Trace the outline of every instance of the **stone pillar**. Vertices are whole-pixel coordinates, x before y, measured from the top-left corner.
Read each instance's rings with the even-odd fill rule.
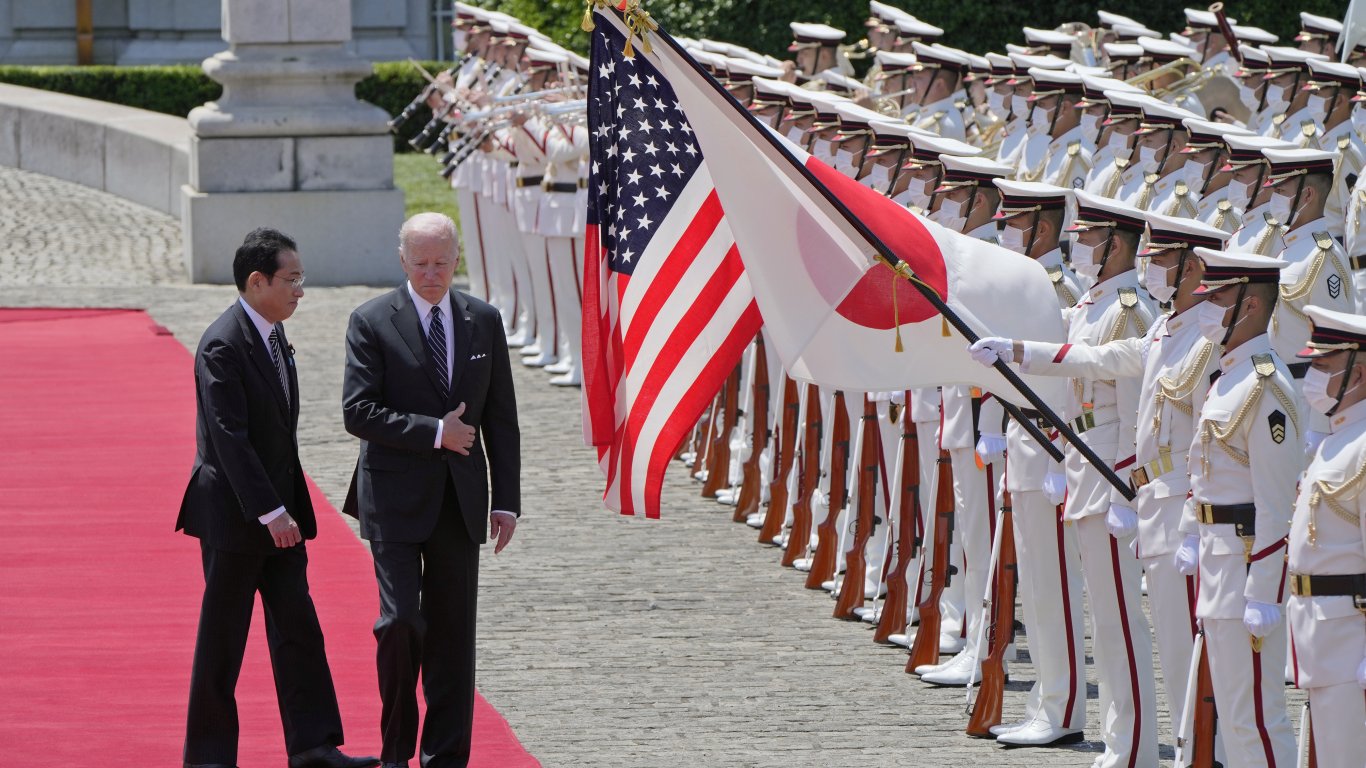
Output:
[[[192,110],[188,119],[195,133],[190,150],[189,183],[181,191],[186,264],[193,282],[231,283],[232,254],[248,231],[257,226],[273,226],[296,237],[311,285],[387,284],[398,280],[397,237],[404,213],[403,193],[393,186],[392,144],[385,111],[354,98],[354,84],[371,73],[371,65],[347,51],[351,28],[350,0],[223,0],[222,29],[230,48],[204,61],[205,74],[224,86],[222,98]]]

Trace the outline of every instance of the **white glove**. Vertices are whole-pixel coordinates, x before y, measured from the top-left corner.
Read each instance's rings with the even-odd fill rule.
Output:
[[[1187,534],[1174,556],[1174,563],[1182,575],[1190,576],[1196,573],[1198,569],[1199,537],[1194,534]]]
[[[1364,659],[1358,667],[1356,675],[1358,684],[1363,688],[1366,688],[1366,659]]]
[[[1321,442],[1327,437],[1327,433],[1311,430],[1306,432],[1304,441],[1305,455],[1312,458]]]
[[[1106,527],[1110,534],[1117,539],[1122,539],[1133,535],[1137,529],[1138,520],[1136,511],[1130,507],[1112,503],[1109,507],[1106,517]]]
[[[987,433],[983,432],[975,447],[976,452],[984,464],[999,462],[1004,458],[1006,447],[1005,435],[998,433]]]
[[[829,500],[825,492],[824,492],[818,488],[813,490],[811,500],[812,505],[824,508],[828,508],[829,504]]]
[[[905,390],[897,390],[892,392],[890,397],[890,401],[898,406],[902,406],[906,404]]]
[[[1045,477],[1043,486],[1043,490],[1051,505],[1055,505],[1063,503],[1066,493],[1066,484],[1065,475],[1061,473],[1048,472]]]
[[[1013,362],[1013,342],[1009,339],[998,337],[982,337],[968,347],[968,351],[975,361],[984,366],[991,367],[998,360],[1007,363]]]
[[[1263,603],[1256,601],[1248,601],[1243,618],[1244,624],[1250,634],[1258,638],[1264,638],[1281,619],[1281,610],[1279,605]]]

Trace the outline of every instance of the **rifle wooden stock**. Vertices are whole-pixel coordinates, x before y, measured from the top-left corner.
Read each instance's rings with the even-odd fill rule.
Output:
[[[804,556],[809,545],[812,522],[811,500],[819,482],[820,470],[820,447],[823,429],[819,389],[815,384],[807,384],[807,403],[798,479],[798,498],[793,507],[793,523],[781,564],[790,568],[798,558]]]
[[[1215,737],[1217,716],[1208,656],[1208,643],[1202,643],[1198,667],[1194,716],[1193,743],[1189,753],[1192,757],[1191,768],[1212,768],[1215,764]]]
[[[733,518],[733,522],[745,522],[748,516],[759,511],[762,488],[760,457],[769,440],[768,419],[770,392],[770,386],[764,341],[761,331],[755,338],[754,369],[754,379],[752,383],[752,404],[749,415],[752,436],[750,457],[742,466],[742,482]]]
[[[715,428],[711,434],[711,442],[708,449],[707,474],[701,494],[704,498],[714,498],[718,490],[729,486],[730,444],[730,436],[738,417],[738,397],[740,366],[737,365],[725,382],[719,396],[719,410],[714,420]]]
[[[809,589],[821,589],[823,582],[833,579],[835,575],[838,544],[838,532],[837,525],[839,512],[844,508],[847,498],[847,473],[850,448],[850,425],[843,392],[836,391],[833,402],[832,453],[830,460],[830,480],[827,516],[816,528],[817,544],[812,556],[811,568],[807,575],[805,586]]]
[[[775,439],[775,454],[773,460],[775,473],[770,484],[770,501],[758,538],[761,543],[772,543],[781,533],[789,503],[788,488],[788,479],[795,463],[795,454],[800,407],[798,394],[797,383],[789,377],[785,377],[781,419]]]
[[[881,446],[876,403],[865,394],[860,437],[859,472],[857,489],[858,501],[855,513],[850,547],[845,552],[845,573],[833,613],[834,618],[857,621],[861,620],[854,610],[863,606],[865,600],[864,583],[867,566],[866,547],[875,523],[876,495],[878,491],[879,457]]]
[[[874,643],[887,644],[891,635],[905,631],[910,597],[907,577],[910,562],[914,557],[918,545],[920,509],[919,496],[919,459],[917,430],[910,416],[910,408],[905,406],[902,410],[902,429],[901,494],[898,506],[895,543],[895,565],[887,574],[887,593],[874,634]]]
[[[937,464],[935,515],[936,520],[932,554],[928,568],[921,569],[926,586],[921,592],[921,600],[917,606],[919,625],[906,667],[906,672],[913,673],[917,667],[936,663],[939,656],[939,640],[941,620],[940,601],[949,572],[949,553],[954,521],[954,505],[951,461],[946,450],[941,449]]]
[[[1013,520],[1010,493],[1004,490],[1002,498],[1000,548],[994,579],[993,598],[990,620],[988,640],[989,651],[981,661],[981,682],[966,731],[967,735],[980,738],[993,737],[989,729],[1001,722],[1004,686],[1006,681],[1004,664],[1006,649],[1014,642],[1015,603],[1017,565],[1013,534]]]

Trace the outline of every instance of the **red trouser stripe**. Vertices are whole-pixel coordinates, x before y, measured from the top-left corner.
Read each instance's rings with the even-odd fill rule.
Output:
[[[1252,650],[1253,672],[1253,700],[1256,725],[1262,745],[1267,768],[1275,768],[1276,764],[1275,757],[1267,730],[1265,726],[1262,697],[1262,682],[1261,651]]]
[[[1113,537],[1109,537],[1113,572],[1120,615],[1120,622],[1123,633],[1129,669],[1132,700],[1134,704],[1134,721],[1128,768],[1135,768],[1137,760],[1142,726],[1142,709],[1138,675],[1128,614],[1121,574],[1117,540]]]
[[[1059,570],[1061,578],[1061,592],[1067,647],[1069,691],[1065,712],[1064,728],[1072,728],[1072,718],[1079,686],[1077,675],[1077,662],[1072,614],[1065,541],[1065,527],[1059,516],[1055,521],[1057,530]],[[1055,516],[1060,514],[1055,507]]]

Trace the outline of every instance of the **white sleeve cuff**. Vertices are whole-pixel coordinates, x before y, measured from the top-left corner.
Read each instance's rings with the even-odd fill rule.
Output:
[[[259,522],[263,525],[268,525],[286,512],[286,508],[283,505],[274,510],[258,517]]]
[[[499,514],[512,516],[514,519],[518,516],[514,513],[509,511],[503,510],[492,510],[490,514]]]
[[[434,448],[439,450],[442,446],[442,442],[444,422],[442,419],[438,418],[437,423],[436,435]]]

